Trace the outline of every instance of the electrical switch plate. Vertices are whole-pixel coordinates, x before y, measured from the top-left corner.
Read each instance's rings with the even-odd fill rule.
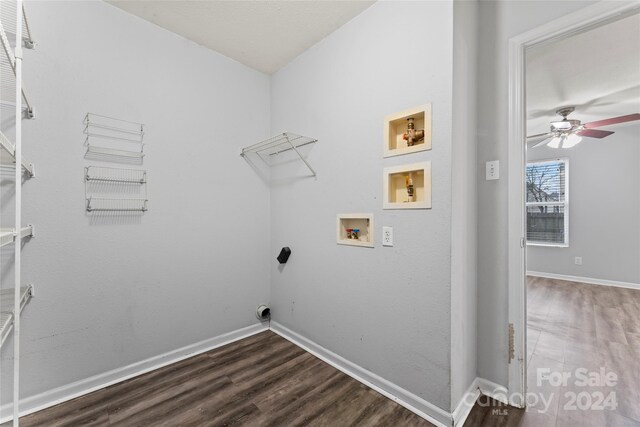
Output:
[[[486,164],[486,180],[495,180],[499,179],[499,160],[495,160],[493,161],[487,161]]]
[[[388,226],[384,226],[383,229],[383,246],[393,246],[393,228]]]
[[[582,257],[575,257],[575,265],[582,265]]]

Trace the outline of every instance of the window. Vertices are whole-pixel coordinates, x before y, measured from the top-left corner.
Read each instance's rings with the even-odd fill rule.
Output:
[[[527,164],[526,173],[526,200],[527,222],[527,243],[536,245],[559,246],[568,246],[568,159],[558,159],[550,161],[532,162]]]

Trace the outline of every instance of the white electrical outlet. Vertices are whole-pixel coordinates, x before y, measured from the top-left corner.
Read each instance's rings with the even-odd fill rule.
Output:
[[[575,257],[575,265],[582,265],[582,257]]]
[[[382,241],[382,245],[385,246],[393,246],[393,228],[388,226],[383,226]]]
[[[486,180],[495,180],[499,179],[500,175],[499,174],[499,160],[495,160],[493,161],[487,161],[486,164]]]

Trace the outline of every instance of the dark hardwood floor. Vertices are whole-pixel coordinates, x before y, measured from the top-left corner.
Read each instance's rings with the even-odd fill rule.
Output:
[[[194,357],[22,418],[22,426],[75,426],[96,425],[143,426],[236,425],[259,426],[432,426],[428,422],[273,333],[268,331]],[[528,278],[528,391],[551,399],[548,407],[538,403],[523,410],[505,406],[484,396],[476,403],[465,423],[465,427],[488,426],[556,426],[640,426],[640,291],[536,278]],[[617,376],[616,386],[577,386],[570,381],[568,385],[554,386],[538,381],[539,369],[548,369],[552,372],[570,372],[573,379],[577,368],[586,368],[589,372],[612,371]],[[593,392],[615,392],[618,404],[614,410],[567,409],[567,393]]]
[[[433,425],[408,410],[360,383],[272,332],[268,331],[193,357],[33,414],[21,418],[21,426],[104,426],[108,425],[131,426],[213,426],[236,425],[259,426],[429,426]]]
[[[483,395],[481,395],[472,409],[464,424],[464,427],[515,427],[520,426],[526,410],[509,406]]]

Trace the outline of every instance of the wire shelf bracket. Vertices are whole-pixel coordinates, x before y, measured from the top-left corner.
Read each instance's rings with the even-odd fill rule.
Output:
[[[15,147],[4,134],[0,130],[0,148],[3,150],[0,154],[0,164],[10,164],[15,165]],[[34,177],[35,173],[34,164],[27,162],[23,156],[22,158],[22,167],[29,177]],[[9,160],[5,160],[5,156],[1,154],[5,154],[9,156]]]
[[[302,155],[298,149],[304,146],[316,143],[317,139],[296,134],[289,132],[284,132],[258,143],[242,148],[240,155],[244,157],[252,153],[256,154],[265,160],[263,156],[276,156],[282,153],[293,150],[310,171],[315,178],[317,172]]]
[[[15,293],[15,289],[11,288],[12,289],[0,290],[0,348],[2,346],[9,335],[12,329],[16,315],[14,303]],[[20,287],[20,306],[18,316],[22,311],[27,303],[34,294],[34,290],[33,285],[29,285]]]
[[[18,233],[15,228],[0,228],[0,247],[5,246],[14,242],[18,239],[22,239],[28,237],[35,237],[33,225],[29,225],[21,228]]]

